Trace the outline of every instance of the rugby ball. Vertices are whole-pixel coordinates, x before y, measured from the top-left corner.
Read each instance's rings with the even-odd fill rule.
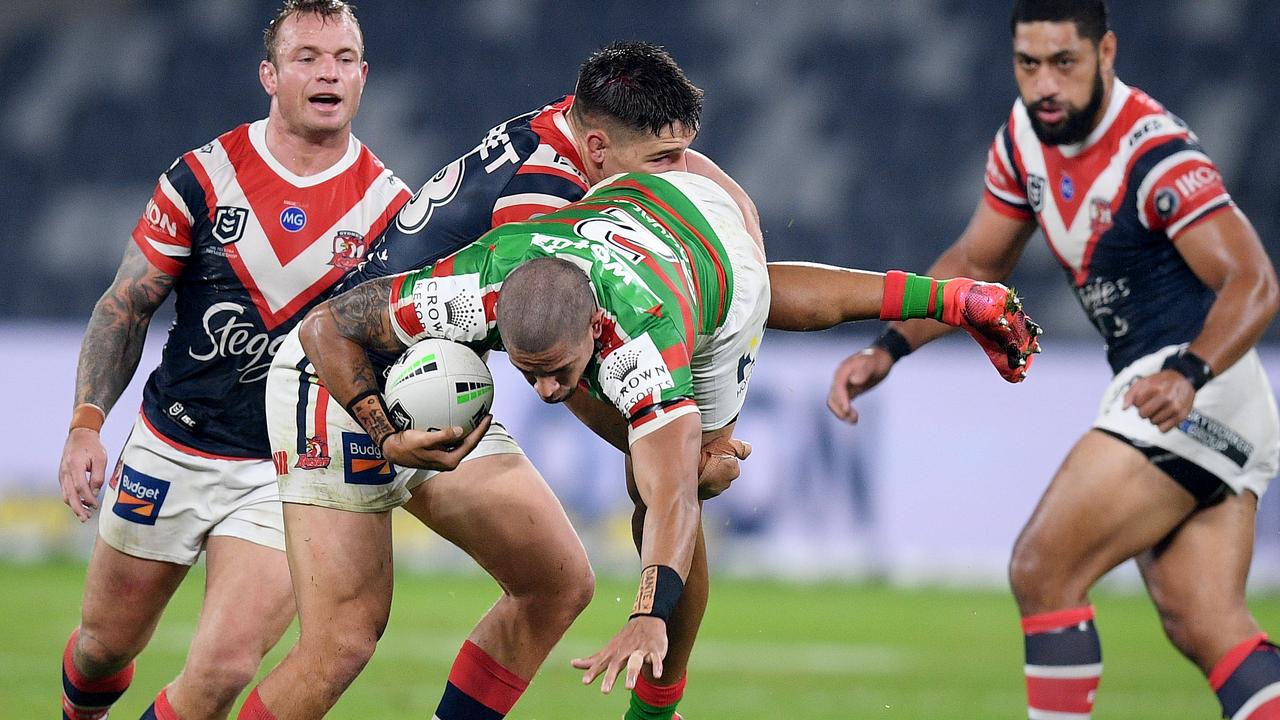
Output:
[[[453,426],[459,426],[469,433],[490,410],[494,396],[493,379],[485,362],[472,350],[464,345],[441,339],[428,339],[412,345],[389,369],[384,393],[393,421],[398,427],[422,430],[437,430]]]

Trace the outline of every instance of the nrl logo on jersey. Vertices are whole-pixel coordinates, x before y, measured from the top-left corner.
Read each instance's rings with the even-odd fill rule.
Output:
[[[224,245],[235,242],[242,238],[247,224],[248,211],[246,209],[232,206],[217,206],[212,233],[214,238]]]
[[[352,231],[341,230],[337,232],[333,240],[333,256],[328,264],[345,271],[353,269],[363,262],[368,248],[368,242],[363,234]]]
[[[1027,180],[1027,194],[1028,200],[1034,212],[1038,213],[1042,212],[1044,205],[1044,199],[1046,183],[1046,178],[1037,175],[1029,174]]]

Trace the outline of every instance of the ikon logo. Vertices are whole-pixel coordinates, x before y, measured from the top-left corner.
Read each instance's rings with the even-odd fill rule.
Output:
[[[296,232],[302,229],[306,225],[307,219],[305,212],[300,208],[294,207],[288,207],[281,212],[280,219],[281,226],[286,230],[292,232]]]

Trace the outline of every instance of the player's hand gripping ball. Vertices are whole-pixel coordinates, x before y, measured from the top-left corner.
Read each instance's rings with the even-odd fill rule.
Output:
[[[457,426],[468,434],[490,410],[494,394],[493,380],[487,365],[474,351],[463,345],[442,339],[428,339],[415,344],[404,353],[389,370],[384,394],[394,423],[399,427],[420,430],[437,430]]]
[[[1021,301],[1014,290],[1001,284],[972,281],[964,278],[958,278],[945,285],[949,295],[947,311],[958,315],[952,324],[962,327],[977,341],[1002,377],[1010,383],[1021,382],[1026,376],[1034,356],[1042,351],[1038,337],[1044,332],[1023,310]],[[959,283],[953,290],[952,283]]]

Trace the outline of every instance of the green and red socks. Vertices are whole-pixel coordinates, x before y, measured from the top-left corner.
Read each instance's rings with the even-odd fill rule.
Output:
[[[1028,717],[1032,720],[1089,720],[1102,670],[1101,646],[1094,622],[1094,608],[1087,606],[1023,617],[1022,624],[1025,640],[1025,667],[1028,707]]]
[[[70,636],[64,650],[62,665],[62,720],[99,720],[106,717],[111,707],[123,694],[132,682],[135,665],[132,661],[124,669],[104,678],[91,679],[85,676],[75,667],[73,659],[74,649],[79,632],[78,627]]]
[[[930,277],[894,270],[885,274],[880,320],[934,319],[957,327],[963,323],[963,305],[958,296],[975,283],[966,277],[940,281]]]
[[[642,675],[637,680],[624,720],[671,720],[680,717],[674,712],[683,695],[686,684],[687,675],[674,685],[660,686],[653,684]]]
[[[1223,717],[1233,720],[1280,720],[1280,649],[1268,642],[1266,633],[1260,633],[1235,646],[1213,667],[1208,677],[1209,684],[1220,700],[1223,710]]]
[[[477,645],[467,639],[460,650],[451,669],[442,698],[435,712],[434,720],[500,720],[509,712],[528,686],[528,682],[503,666]]]

